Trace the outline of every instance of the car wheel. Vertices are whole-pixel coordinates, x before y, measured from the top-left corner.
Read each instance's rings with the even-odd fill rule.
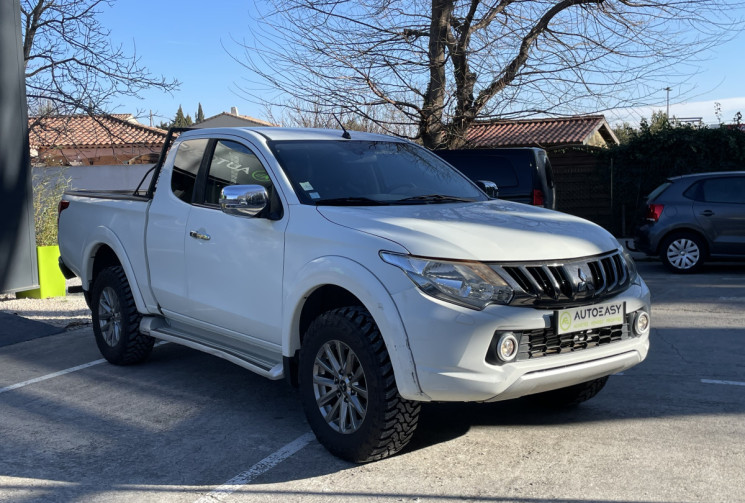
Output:
[[[697,235],[690,233],[678,233],[667,238],[663,243],[660,253],[660,257],[664,265],[673,272],[680,273],[692,273],[700,270],[704,262],[706,250],[703,240]]]
[[[531,399],[535,401],[539,405],[552,408],[569,408],[574,407],[596,396],[603,388],[610,377],[607,376],[576,385],[533,395],[531,395]]]
[[[363,307],[346,307],[332,310],[318,316],[310,325],[305,335],[300,353],[299,372],[299,390],[306,417],[319,442],[335,455],[352,462],[359,463],[374,461],[393,455],[408,444],[417,425],[420,408],[419,403],[403,399],[398,392],[389,356],[380,332],[370,314]]]
[[[113,266],[105,269],[98,275],[91,291],[91,304],[93,329],[97,345],[104,358],[112,364],[123,365],[135,364],[144,361],[151,353],[154,343],[153,338],[139,332],[139,324],[142,317],[137,310],[126,276],[121,266]]]

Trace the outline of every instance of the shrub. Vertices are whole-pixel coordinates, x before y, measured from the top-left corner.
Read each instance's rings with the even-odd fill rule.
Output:
[[[33,175],[34,224],[35,223],[36,246],[54,246],[58,245],[57,232],[58,205],[65,190],[69,189],[71,180],[67,175],[64,168],[37,168],[40,170]]]

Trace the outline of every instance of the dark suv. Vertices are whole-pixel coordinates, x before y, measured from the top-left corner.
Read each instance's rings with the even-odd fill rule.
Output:
[[[555,190],[552,168],[545,150],[538,148],[525,148],[470,149],[458,150],[438,150],[434,152],[475,182],[492,182],[496,184],[500,198],[552,209],[556,209]]]
[[[734,171],[686,175],[670,178],[648,195],[645,222],[640,228],[635,239],[635,247],[649,255],[659,255],[663,263],[672,271],[682,273],[694,272],[700,269],[706,259],[745,259],[745,171]]]

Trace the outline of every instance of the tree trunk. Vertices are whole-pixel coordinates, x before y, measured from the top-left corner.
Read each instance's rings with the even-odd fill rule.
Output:
[[[446,142],[442,119],[444,106],[446,79],[446,46],[449,33],[449,21],[453,11],[453,0],[432,0],[432,11],[428,52],[430,77],[422,108],[422,117],[419,128],[420,136],[424,146],[432,149],[445,147]]]

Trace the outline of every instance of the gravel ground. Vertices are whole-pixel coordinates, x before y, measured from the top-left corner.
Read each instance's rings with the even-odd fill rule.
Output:
[[[91,324],[91,313],[85,301],[80,287],[81,283],[79,277],[67,281],[67,288],[69,292],[71,288],[77,293],[69,293],[64,297],[59,297],[43,299],[29,299],[23,298],[17,299],[14,294],[0,294],[0,311],[21,316],[29,319],[46,323],[69,330],[74,329]]]

